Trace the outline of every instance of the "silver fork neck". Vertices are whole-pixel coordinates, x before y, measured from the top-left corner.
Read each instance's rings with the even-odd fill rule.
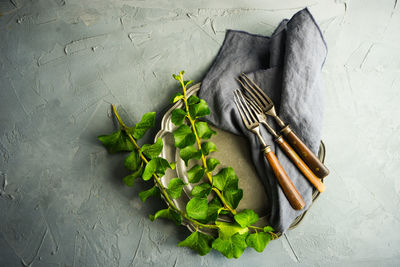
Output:
[[[265,148],[267,145],[264,140],[262,136],[261,135],[260,131],[259,126],[255,127],[251,130],[254,134],[256,134],[263,148]]]

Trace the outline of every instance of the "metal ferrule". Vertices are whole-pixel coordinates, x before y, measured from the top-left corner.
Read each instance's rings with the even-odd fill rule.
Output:
[[[289,125],[286,125],[283,129],[282,128],[280,132],[284,134],[285,135],[289,134],[292,130]]]

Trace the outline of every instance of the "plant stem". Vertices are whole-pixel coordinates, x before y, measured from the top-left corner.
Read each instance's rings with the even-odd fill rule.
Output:
[[[253,229],[257,232],[257,230],[265,231],[264,230],[264,229],[260,227],[252,226],[248,226],[248,228],[252,228]],[[273,235],[273,239],[277,239],[279,237],[273,232],[268,232],[272,237]]]
[[[204,224],[190,218],[187,214],[176,207],[170,198],[159,178],[156,174],[152,174],[155,181],[160,189],[164,197],[172,208],[181,214],[186,220],[190,221],[195,224],[196,227],[215,229],[218,228],[216,225]],[[141,158],[146,164],[148,163],[148,159],[141,153],[140,152],[140,148],[136,141],[133,137],[128,131],[128,127],[124,124],[117,111],[114,105],[112,105],[112,108],[115,115],[120,125],[128,136],[130,140],[133,144],[135,148],[138,152]]]
[[[204,169],[206,170],[206,174],[214,192],[216,193],[222,202],[225,208],[227,208],[233,215],[237,214],[236,210],[230,207],[228,203],[226,201],[222,194],[218,189],[213,186],[212,176],[210,172],[208,170],[207,172],[207,167],[206,158],[201,149],[201,142],[196,129],[195,126],[195,119],[191,118],[191,116],[189,110],[189,106],[187,102],[187,96],[186,87],[183,80],[183,75],[179,72],[180,77],[179,81],[180,81],[183,91],[184,95],[184,98],[183,98],[188,119],[192,127],[193,132],[195,136],[197,145],[199,150],[201,153],[201,158],[203,165]]]

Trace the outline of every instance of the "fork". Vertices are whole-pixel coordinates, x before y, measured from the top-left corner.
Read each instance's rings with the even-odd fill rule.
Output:
[[[322,178],[326,177],[329,173],[328,169],[318,158],[301,140],[292,130],[289,125],[285,124],[277,114],[274,105],[272,101],[259,86],[246,75],[247,74],[242,73],[240,77],[243,81],[243,82],[239,79],[237,79],[242,86],[250,96],[262,109],[265,114],[273,117],[281,129],[281,131],[285,136],[291,145],[297,152],[304,161],[314,173],[317,177]]]
[[[325,186],[310,169],[300,157],[284,139],[281,135],[278,135],[274,129],[268,124],[266,116],[260,107],[251,99],[247,95],[243,95],[249,106],[251,110],[255,113],[257,117],[259,122],[265,126],[266,128],[274,138],[275,143],[276,142],[289,158],[303,174],[313,185],[319,192],[323,192],[325,190]]]
[[[275,176],[291,206],[296,210],[300,210],[304,208],[305,204],[303,199],[292,182],[276,157],[270,146],[266,144],[260,133],[259,121],[254,112],[249,107],[240,90],[234,90],[234,100],[243,122],[246,128],[257,136],[261,144],[265,156],[273,171]]]

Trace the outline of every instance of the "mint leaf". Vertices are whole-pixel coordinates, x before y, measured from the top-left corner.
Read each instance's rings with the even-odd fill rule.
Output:
[[[139,152],[137,150],[133,150],[128,157],[125,158],[124,164],[125,168],[132,171],[136,171],[140,166],[142,162]]]
[[[197,133],[199,137],[199,138],[204,139],[209,139],[211,136],[216,134],[216,132],[211,129],[207,123],[208,122],[195,122],[195,126]]]
[[[207,218],[208,210],[208,206],[207,199],[200,198],[194,197],[188,202],[186,206],[187,215],[194,219],[203,220]]]
[[[244,210],[234,216],[235,221],[242,227],[246,227],[251,225],[255,223],[259,220],[259,217],[253,210],[247,209]]]
[[[211,251],[211,244],[214,239],[214,238],[210,236],[196,231],[197,232],[194,232],[190,235],[183,241],[179,242],[178,245],[180,247],[188,247],[196,251],[199,255],[203,256],[207,254]]]
[[[178,109],[174,109],[171,114],[171,121],[174,125],[179,126],[183,124],[185,120],[186,114],[187,116],[186,111],[182,110],[184,109],[176,108]]]
[[[180,127],[173,132],[174,138],[175,146],[179,148],[184,148],[186,147],[194,144],[196,140],[196,138],[190,127],[187,125],[181,125]]]
[[[187,173],[188,179],[190,183],[196,183],[200,181],[203,176],[204,176],[205,172],[204,168],[199,165],[194,165],[191,169],[187,171]]]
[[[168,188],[167,191],[171,198],[176,199],[180,197],[182,192],[183,186],[186,184],[179,178],[173,178],[175,179],[171,179],[168,184]]]
[[[263,252],[264,249],[271,239],[271,238],[270,234],[263,232],[256,232],[258,233],[254,233],[247,236],[246,241],[246,242],[248,246],[253,248],[258,252]]]
[[[122,151],[131,151],[135,148],[134,147],[126,133],[121,130],[118,131],[113,133],[109,135],[103,135],[97,137],[111,154]]]
[[[225,199],[233,209],[237,208],[238,205],[243,196],[243,190],[241,189],[229,189],[223,192],[223,194]]]
[[[263,232],[273,232],[276,230],[274,228],[270,226],[266,226],[266,228],[265,226],[263,230],[265,231]]]
[[[190,159],[200,159],[202,154],[201,151],[198,150],[192,146],[188,146],[180,150],[180,156],[184,161],[186,166],[188,166],[188,163]]]
[[[242,234],[247,234],[249,230],[247,227],[242,227],[236,223],[229,223],[218,221],[215,222],[215,223],[218,227],[219,233],[219,237],[223,239],[226,239],[232,236],[237,233]]]
[[[212,172],[216,167],[216,166],[220,164],[220,163],[217,159],[213,158],[209,158],[206,160],[207,170],[208,172]]]
[[[175,103],[181,99],[185,98],[184,97],[181,93],[178,92],[176,93],[171,97],[170,101],[171,103]]]
[[[217,151],[216,145],[212,142],[206,142],[202,144],[201,145],[201,149],[203,153],[203,154],[207,156],[208,155],[212,152]]]
[[[235,258],[239,258],[242,254],[245,249],[246,249],[247,245],[245,241],[246,237],[246,235],[241,235],[237,233],[231,237],[227,239],[217,238],[212,244],[212,248],[222,253],[225,257],[230,258],[234,257]]]
[[[153,186],[153,187],[145,191],[140,192],[139,195],[139,196],[143,203],[144,202],[148,199],[146,198],[148,198],[152,196],[160,196],[160,191],[158,187],[157,186]]]
[[[189,111],[190,115],[193,119],[205,116],[210,114],[210,110],[206,102],[202,99],[200,99],[199,103],[195,104],[189,106]]]
[[[154,112],[148,112],[150,113],[145,113],[142,117],[141,121],[140,122],[136,124],[135,129],[134,127],[133,137],[137,140],[143,137],[147,130],[155,126],[155,117],[156,113]]]
[[[200,100],[200,98],[194,95],[193,95],[189,97],[187,101],[188,105],[192,105],[198,103]]]
[[[144,144],[140,150],[144,155],[151,159],[152,159],[158,156],[161,152],[163,148],[163,142],[161,138],[158,138],[155,144]]]
[[[165,158],[156,157],[156,158],[150,160],[147,164],[144,170],[142,177],[144,181],[150,180],[153,174],[155,174],[161,177],[164,176],[166,170],[171,167],[167,160],[163,159]]]
[[[195,197],[204,198],[206,198],[210,193],[212,188],[210,184],[208,183],[202,183],[202,184],[194,186],[191,192],[191,195]]]
[[[140,168],[131,174],[123,178],[123,182],[128,186],[132,187],[134,184],[135,179],[141,176],[143,172],[143,164],[139,167]]]
[[[220,190],[223,191],[230,189],[238,189],[238,178],[235,173],[232,167],[228,167],[220,170],[219,173],[213,176],[213,186],[214,186]]]

